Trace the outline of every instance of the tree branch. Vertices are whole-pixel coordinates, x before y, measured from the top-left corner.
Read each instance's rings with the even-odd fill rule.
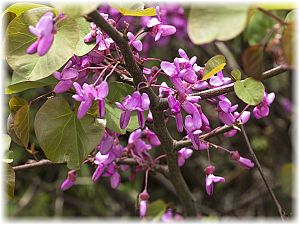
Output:
[[[248,137],[242,124],[241,123],[241,128],[243,136],[245,140],[249,151],[256,165],[263,180],[273,201],[277,208],[279,214],[283,222],[284,220],[285,213],[283,210],[280,204],[272,190],[272,189],[266,179],[266,178],[263,173],[262,168],[255,153],[252,148]]]
[[[229,131],[233,129],[233,126],[229,126],[226,125],[218,127],[211,131],[205,134],[199,136],[200,140],[203,140],[208,139],[217,135],[222,134]],[[189,140],[180,140],[175,142],[175,150],[179,150],[184,147],[187,147],[191,145],[191,141]]]
[[[203,99],[211,98],[234,91],[234,83],[229,83],[231,84],[224,85],[220,87],[215,88],[191,94],[193,96],[199,96]],[[264,72],[262,76],[262,80],[265,80],[278,75],[289,70],[290,69],[284,66],[278,66],[276,67],[271,69]],[[157,108],[158,109],[165,110],[169,108],[167,100],[167,98],[161,98],[159,101]]]
[[[158,136],[161,142],[161,147],[166,154],[169,173],[170,175],[170,179],[175,188],[179,199],[184,208],[185,214],[189,216],[196,216],[197,212],[194,199],[181,173],[177,160],[177,152],[174,151],[174,141],[168,131],[164,120],[164,116],[163,111],[158,109],[157,107],[160,101],[158,96],[154,92],[151,88],[144,88],[140,91],[147,93],[150,99],[150,109],[153,115],[154,131]],[[89,13],[87,17],[89,18],[99,27],[111,37],[119,48],[122,54],[125,61],[126,68],[131,75],[133,79],[135,86],[142,82],[146,82],[146,78],[144,76],[142,71],[137,64],[135,60],[132,52],[127,40],[123,36],[120,32],[119,32],[113,27],[96,11]]]

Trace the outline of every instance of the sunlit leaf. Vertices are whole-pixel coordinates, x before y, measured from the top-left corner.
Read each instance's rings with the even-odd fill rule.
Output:
[[[156,9],[154,8],[150,8],[144,9],[144,3],[140,2],[130,2],[132,3],[126,2],[117,2],[109,4],[111,7],[116,9],[122,14],[125,16],[155,16],[156,14]]]
[[[236,81],[234,84],[234,90],[238,98],[239,98],[244,102],[247,104],[252,105],[257,105],[262,101],[264,94],[265,89],[263,83],[260,81],[256,80],[252,78],[248,78],[242,81]]]
[[[246,25],[247,21],[248,10],[248,6],[235,6],[227,4],[228,5],[220,5],[216,6],[212,5],[205,6],[193,5],[190,11],[188,21],[188,33],[190,38],[194,44],[199,44],[199,45],[211,42],[215,40],[225,41],[233,38],[240,34],[244,29]]]
[[[47,158],[52,161],[58,163],[67,162],[68,169],[79,169],[83,161],[94,148],[99,144],[104,132],[105,123],[104,123],[89,115],[87,115],[79,121],[77,118],[76,113],[70,107],[67,101],[62,97],[55,97],[47,100],[37,113],[35,118],[34,125],[35,132],[39,143]]]
[[[296,8],[296,4],[295,3],[287,2],[276,2],[272,3],[261,3],[256,6],[264,9],[267,10],[289,10],[294,9]]]
[[[226,60],[224,56],[222,55],[217,55],[208,60],[206,64],[205,63],[204,75],[202,79],[202,80],[206,80],[214,75],[223,69],[226,64]]]

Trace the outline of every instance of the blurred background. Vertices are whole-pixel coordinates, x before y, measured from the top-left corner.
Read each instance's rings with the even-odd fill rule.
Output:
[[[137,174],[135,181],[128,181],[129,173],[123,172],[121,185],[116,191],[110,187],[109,179],[104,177],[94,184],[91,179],[94,168],[90,165],[84,165],[78,173],[76,184],[70,189],[64,192],[60,191],[60,185],[66,177],[68,171],[66,165],[57,165],[35,168],[16,172],[15,196],[11,199],[6,199],[5,214],[8,218],[67,217],[138,217],[136,206],[137,195],[143,190],[144,173]],[[252,70],[262,66],[263,72],[279,65],[284,61],[278,41],[279,37],[270,31],[277,29],[278,23],[263,12],[256,10],[243,31],[233,39],[226,41],[214,41],[206,44],[196,45],[191,41],[187,33],[189,7],[178,4],[161,4],[163,20],[177,28],[176,36],[163,37],[157,44],[150,35],[143,38],[144,50],[142,54],[146,57],[152,57],[170,61],[177,57],[179,48],[185,49],[189,57],[197,56],[197,64],[202,66],[212,57],[219,54],[224,54],[228,62],[223,72],[225,76],[229,76],[231,69],[240,69],[242,73],[242,79],[247,78],[245,71],[252,71],[248,64],[255,65]],[[237,166],[222,152],[211,149],[211,159],[216,168],[216,174],[225,177],[226,182],[215,186],[214,196],[210,197],[205,193],[205,175],[203,171],[208,162],[206,152],[195,151],[192,157],[188,159],[182,170],[188,185],[197,200],[197,206],[205,219],[217,220],[227,217],[243,218],[262,217],[278,217],[277,211],[257,169],[246,170]],[[263,82],[267,92],[274,92],[276,96],[275,100],[270,107],[270,115],[266,118],[258,120],[251,115],[251,119],[245,126],[253,148],[263,168],[264,173],[280,203],[288,216],[293,217],[294,213],[293,203],[295,196],[293,189],[294,154],[291,136],[295,129],[291,125],[294,106],[293,85],[294,73],[290,70]],[[182,209],[170,182],[160,174],[150,173],[148,191],[150,195],[150,203],[155,201],[158,206],[161,201],[181,214]],[[211,142],[231,150],[239,150],[242,156],[250,157],[243,135],[239,133],[230,139],[221,135],[210,139]],[[37,111],[45,101],[41,100],[31,108],[31,132],[30,141],[35,157],[41,159],[45,157],[35,137],[33,127],[33,120]],[[11,166],[20,165],[34,159],[33,155],[22,147],[13,142],[10,148],[14,152],[14,160]],[[147,18],[122,17],[119,23],[121,28],[125,21],[130,24],[129,30],[135,33],[142,28]],[[54,86],[48,86],[13,94],[28,100],[52,90]],[[201,106],[214,128],[221,125],[217,117],[217,113],[212,106],[203,101]],[[263,45],[262,51],[263,57],[256,58],[254,62],[245,58],[245,51],[258,43]],[[176,132],[175,122],[171,118],[168,122],[169,129],[173,137],[177,139],[183,138]],[[227,95],[233,104],[239,103],[239,112],[245,107],[245,103],[241,102],[233,92]],[[118,18],[117,12],[107,6],[102,6],[99,11],[108,13],[114,18]],[[284,19],[291,10],[277,10],[271,12]],[[145,64],[148,69],[154,66],[159,66],[159,62],[153,61]],[[7,64],[7,84],[13,72]],[[122,143],[125,147],[128,134],[121,138]],[[6,104],[5,119],[9,116],[10,110]],[[168,79],[160,78],[158,83],[164,81],[171,85]],[[5,96],[7,101],[13,96]],[[152,149],[153,154],[159,154]]]

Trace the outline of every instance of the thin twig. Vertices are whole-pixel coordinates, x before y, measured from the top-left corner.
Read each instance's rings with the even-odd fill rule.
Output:
[[[241,128],[243,136],[245,140],[249,151],[256,165],[263,180],[273,201],[277,208],[279,214],[282,220],[283,221],[284,221],[285,213],[275,195],[272,190],[272,189],[266,179],[266,178],[263,173],[262,168],[255,153],[252,148],[248,137],[242,124],[241,123]]]
[[[284,18],[279,17],[276,15],[260,7],[257,8],[257,9],[265,14],[269,16],[278,22],[282,25],[287,25],[287,23],[282,19]]]

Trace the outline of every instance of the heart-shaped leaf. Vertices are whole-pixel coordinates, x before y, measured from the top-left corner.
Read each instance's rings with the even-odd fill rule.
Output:
[[[27,148],[29,141],[30,128],[29,125],[29,112],[30,112],[29,108],[29,104],[25,103],[21,108],[19,108],[14,117],[13,128],[18,138],[21,142],[25,148]]]
[[[257,105],[262,101],[264,94],[265,89],[263,83],[260,81],[256,80],[252,78],[248,78],[242,81],[236,81],[234,84],[234,90],[238,98],[239,98],[247,104],[252,105]]]
[[[215,40],[225,41],[233,38],[240,34],[244,29],[247,23],[248,9],[246,5],[242,6],[224,5],[199,7],[199,5],[193,5],[190,11],[188,21],[188,34],[193,43],[199,45],[211,42]]]
[[[44,105],[38,110],[34,123],[34,128],[39,143],[47,158],[52,161],[58,163],[67,162],[68,169],[79,169],[83,161],[94,148],[99,144],[104,132],[105,125],[103,121],[89,115],[87,115],[80,120],[77,119],[76,114],[70,107],[67,101],[62,97],[55,97],[46,101]]]

